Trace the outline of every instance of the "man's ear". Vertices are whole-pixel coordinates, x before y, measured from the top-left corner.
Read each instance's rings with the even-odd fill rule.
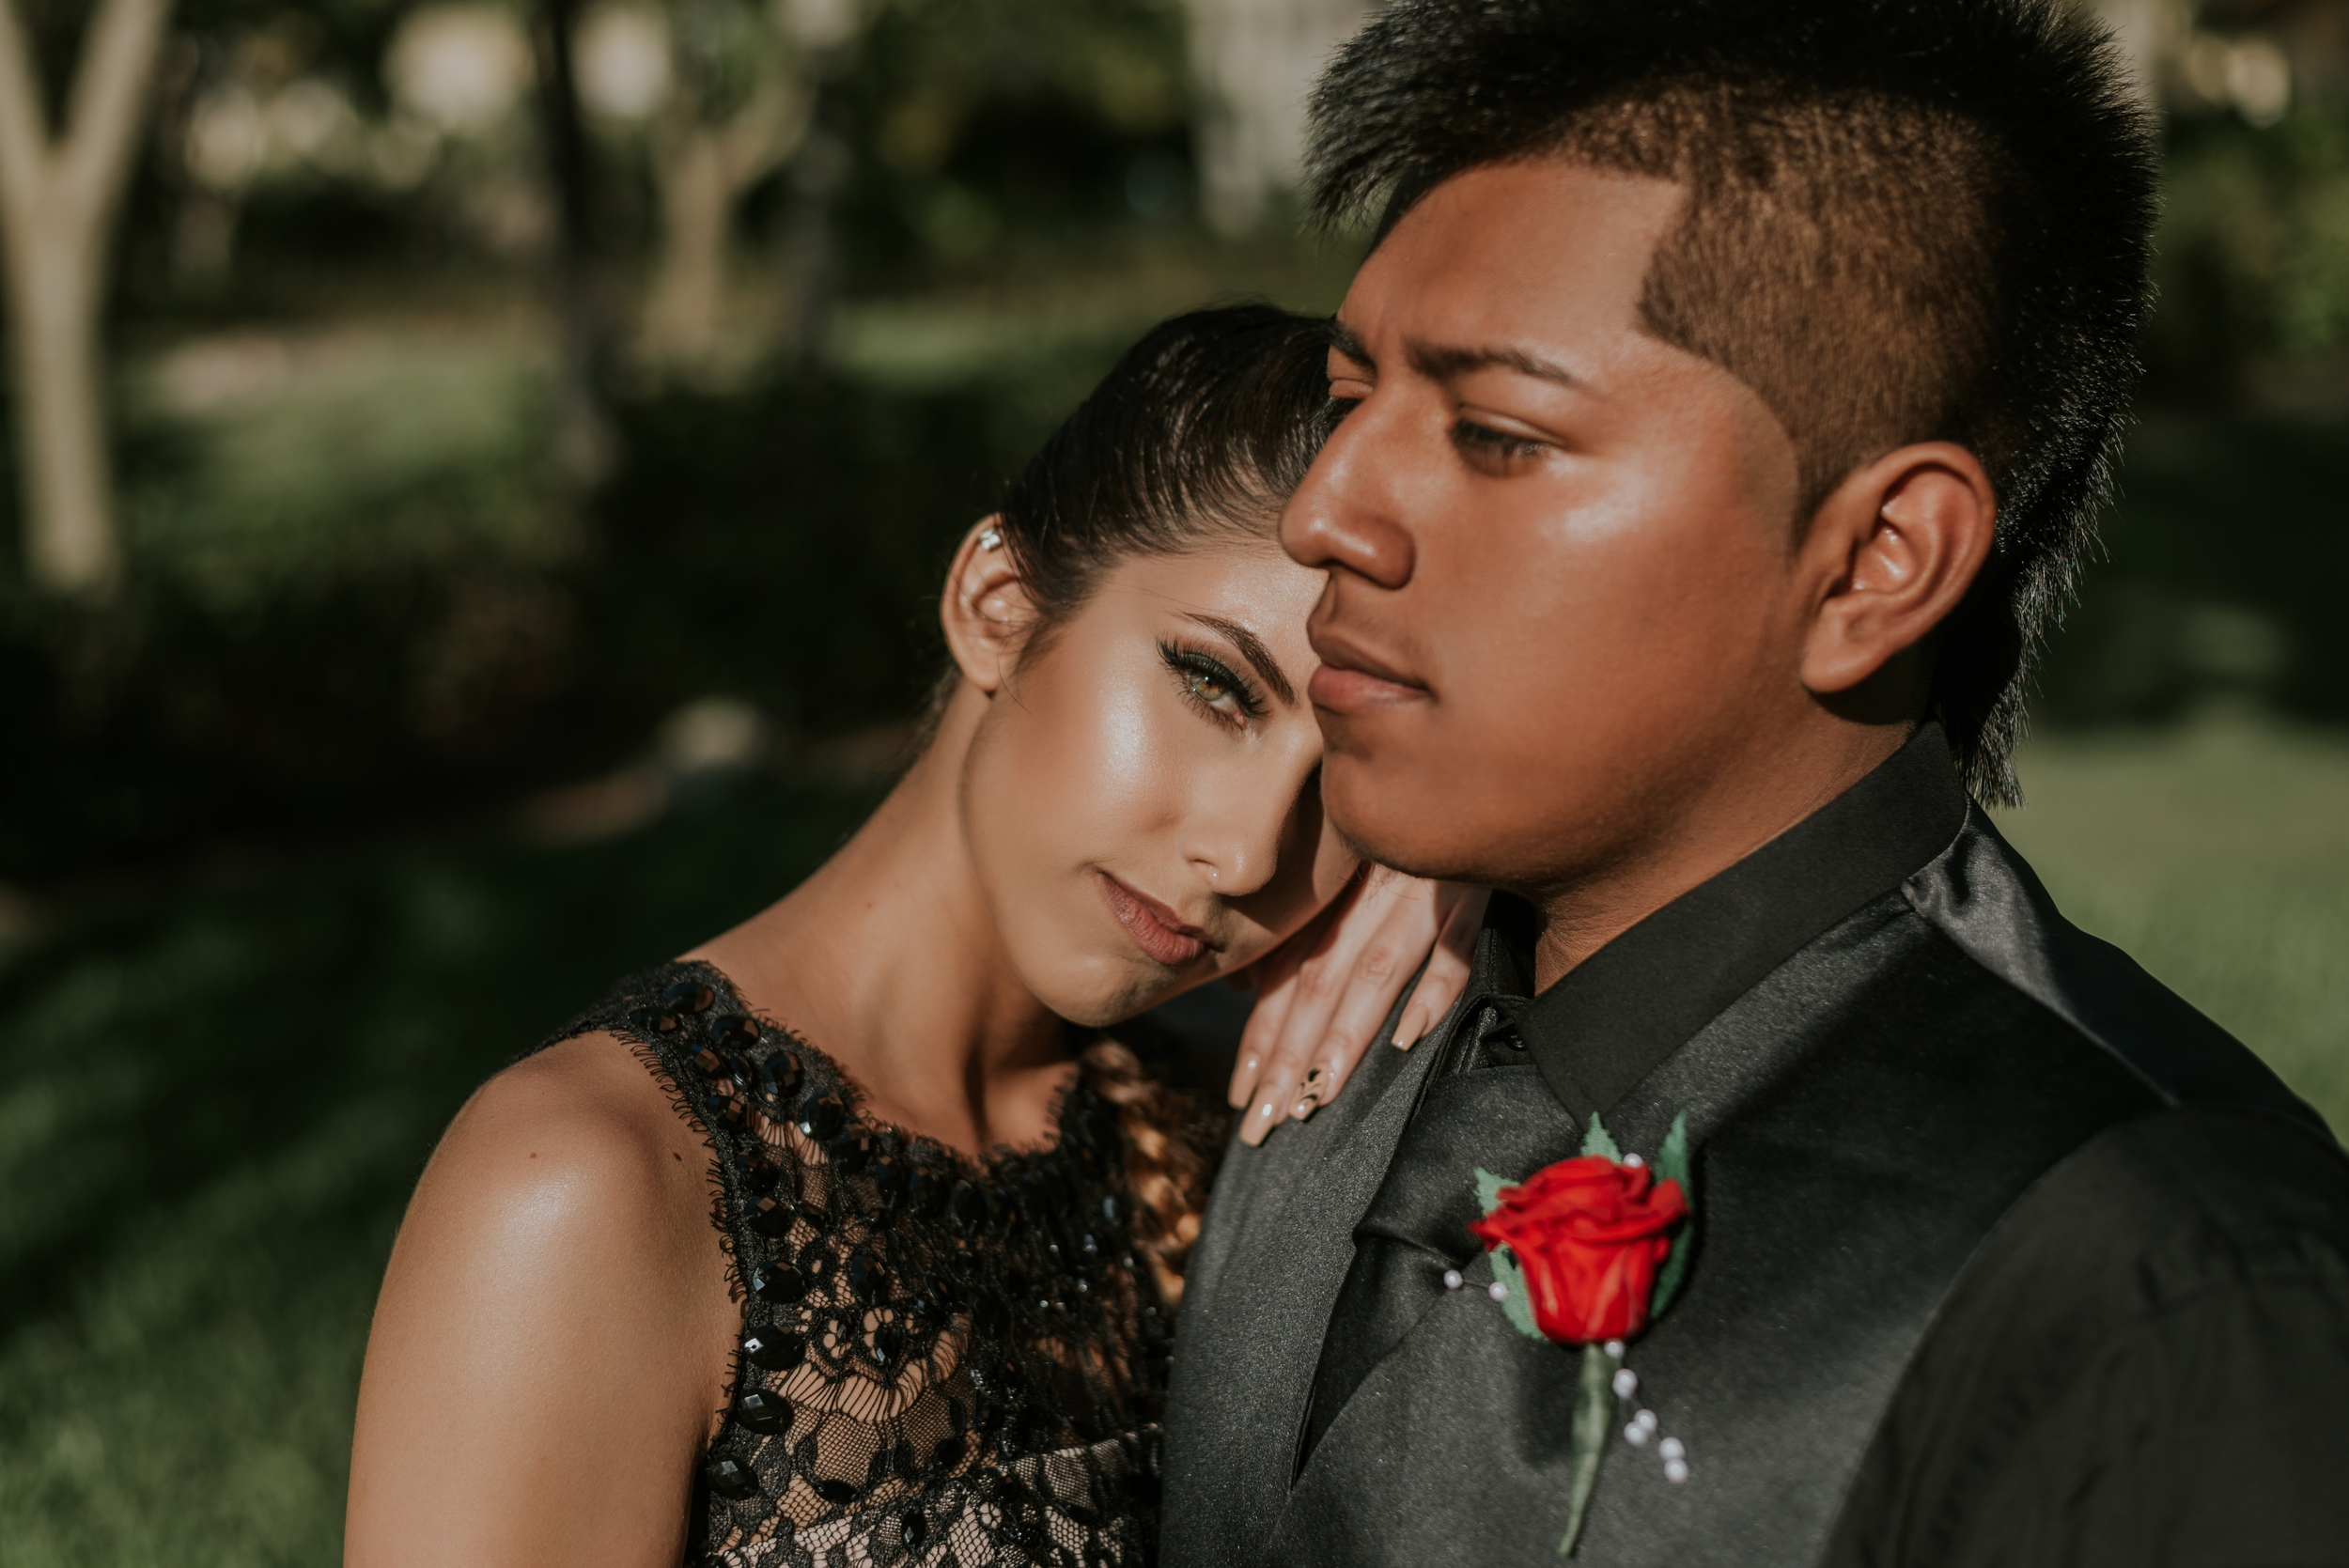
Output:
[[[990,695],[1004,683],[1034,620],[1034,608],[1010,551],[1003,545],[999,516],[991,516],[973,525],[960,545],[949,571],[941,608],[941,624],[950,653],[966,679]]]
[[[1918,690],[1900,693],[1901,706],[1922,699],[1922,660],[1899,657],[1922,644],[1965,597],[1990,551],[1996,521],[1996,495],[1985,470],[1971,453],[1952,443],[1935,442],[1903,447],[1858,470],[1838,486],[1814,515],[1801,551],[1819,592],[1799,674],[1807,689],[1823,698],[1851,693],[1878,676]]]

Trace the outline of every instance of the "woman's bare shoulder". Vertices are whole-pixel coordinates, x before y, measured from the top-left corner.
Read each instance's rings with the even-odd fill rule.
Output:
[[[723,1395],[736,1318],[719,1240],[710,1224],[709,1155],[696,1130],[672,1108],[665,1085],[616,1037],[589,1033],[542,1051],[491,1078],[459,1112],[427,1168],[397,1242],[375,1320],[361,1392],[350,1526],[367,1563],[495,1559],[526,1541],[571,1536],[580,1517],[600,1520],[607,1544],[630,1548],[598,1560],[645,1560],[638,1551],[673,1552],[694,1454]],[[534,1488],[508,1484],[517,1471],[545,1478]]]
[[[563,1224],[575,1209],[589,1207],[605,1225],[684,1209],[707,1215],[708,1151],[694,1127],[674,1108],[667,1087],[624,1041],[599,1032],[559,1043],[505,1069],[485,1083],[459,1112],[433,1156],[417,1196],[492,1213],[520,1205],[514,1219],[527,1225]]]

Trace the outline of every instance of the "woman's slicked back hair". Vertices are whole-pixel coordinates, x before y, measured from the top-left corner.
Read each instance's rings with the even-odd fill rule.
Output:
[[[1326,359],[1329,325],[1258,303],[1196,311],[1160,323],[1140,340],[1046,442],[1003,494],[999,525],[1045,631],[1081,604],[1109,568],[1129,556],[1175,554],[1227,539],[1273,534],[1280,508],[1303,477],[1329,428]]]

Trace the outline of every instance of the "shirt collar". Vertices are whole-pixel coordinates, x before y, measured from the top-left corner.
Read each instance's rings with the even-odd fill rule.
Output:
[[[1828,805],[1724,871],[1658,909],[1610,942],[1530,1001],[1519,1000],[1531,971],[1532,910],[1516,900],[1496,896],[1473,983],[1486,993],[1462,1011],[1463,1024],[1481,1037],[1489,1036],[1499,1012],[1563,1108],[1579,1123],[1606,1110],[1664,1059],[1785,960],[1852,912],[1884,895],[1946,849],[1965,822],[1968,803],[1939,725],[1927,723],[1895,754]],[[1490,1050],[1474,1050],[1470,1057],[1492,1061]]]

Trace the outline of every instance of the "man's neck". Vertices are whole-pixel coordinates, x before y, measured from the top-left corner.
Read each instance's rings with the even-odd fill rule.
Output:
[[[1538,888],[1519,890],[1538,912],[1540,929],[1533,955],[1536,990],[1544,990],[1591,955],[1653,913],[1731,867],[1827,805],[1891,757],[1915,732],[1915,724],[1868,725],[1837,723],[1822,727],[1769,756],[1755,747],[1691,790],[1600,864]]]

